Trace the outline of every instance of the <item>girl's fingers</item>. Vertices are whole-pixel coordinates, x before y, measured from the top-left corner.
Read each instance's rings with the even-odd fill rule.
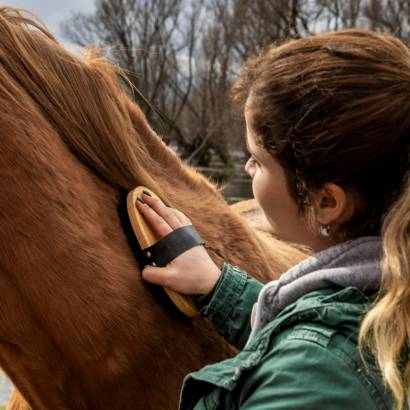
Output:
[[[143,197],[144,202],[150,206],[172,229],[176,229],[184,225],[181,220],[181,218],[177,212],[177,211],[173,209],[166,206],[160,199],[149,196],[144,194]]]
[[[185,214],[178,210],[174,209],[173,210],[181,223],[181,226],[192,225],[192,223],[188,217]]]
[[[167,235],[173,231],[173,228],[159,215],[148,205],[137,200],[136,204],[138,208],[150,226],[159,237],[161,238]],[[144,201],[147,196],[144,194]]]

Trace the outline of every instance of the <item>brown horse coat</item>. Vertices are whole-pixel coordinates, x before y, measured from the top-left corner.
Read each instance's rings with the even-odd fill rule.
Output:
[[[83,152],[67,145],[71,128],[63,129],[56,120],[59,112],[66,114],[80,105],[80,100],[70,108],[58,103],[52,87],[39,98],[43,86],[33,87],[40,81],[33,69],[25,72],[25,65],[19,68],[24,75],[8,68],[13,50],[0,49],[0,77],[9,79],[0,83],[0,290],[2,296],[0,315],[0,364],[29,405],[16,393],[8,408],[59,409],[176,409],[182,379],[187,373],[208,363],[223,359],[235,352],[217,334],[205,318],[190,320],[183,317],[159,294],[158,289],[143,282],[119,221],[117,210],[121,184],[110,181],[110,174],[99,170],[113,166],[126,172],[125,157],[135,155],[131,144],[144,148],[144,157],[136,157],[136,163],[144,163],[144,172],[155,181],[148,186],[170,200],[174,207],[186,213],[205,240],[210,254],[219,265],[225,260],[237,265],[264,281],[280,273],[304,257],[303,253],[278,241],[272,249],[267,247],[225,202],[215,186],[181,161],[148,126],[140,110],[123,95],[126,115],[130,115],[134,136],[122,136],[125,146],[117,160],[103,137],[98,142],[97,165],[89,163]],[[73,113],[73,134],[81,119],[88,127],[91,122],[86,106],[100,101],[89,98],[83,108]],[[55,81],[54,88],[62,87],[61,99],[71,92],[70,86]],[[31,98],[33,103],[20,100],[21,89]],[[137,177],[133,182],[135,186],[148,182]],[[47,58],[38,63],[47,64]]]
[[[188,372],[232,354],[232,350],[222,342],[204,319],[188,320],[158,302],[151,288],[142,282],[119,222],[117,212],[118,192],[98,178],[72,155],[55,132],[34,115],[28,117],[7,101],[2,101],[2,117],[0,224],[0,284],[3,296],[0,317],[0,360],[2,366],[34,409],[82,408],[86,409],[133,408],[138,404],[155,409],[176,408],[181,379]],[[186,213],[204,238],[217,262],[225,260],[240,266],[263,280],[286,269],[287,261],[276,260],[273,247],[270,255],[244,222],[232,212],[209,182],[179,162],[162,144],[158,137],[147,128],[145,135],[152,159],[163,158],[165,171],[173,167],[173,174],[154,175],[159,192],[172,191],[176,207]],[[133,113],[134,121],[139,126],[145,122],[136,108]],[[202,195],[210,198],[206,208],[199,199]]]

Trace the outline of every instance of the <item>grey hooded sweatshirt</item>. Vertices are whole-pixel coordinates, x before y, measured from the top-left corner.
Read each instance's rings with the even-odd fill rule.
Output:
[[[278,279],[267,283],[260,292],[252,314],[252,330],[247,343],[284,308],[294,302],[302,296],[312,291],[336,285],[342,287],[356,287],[364,293],[372,293],[378,290],[380,285],[381,271],[380,263],[382,254],[381,238],[376,237],[363,237],[345,242],[339,245],[333,246],[310,257],[291,268]]]

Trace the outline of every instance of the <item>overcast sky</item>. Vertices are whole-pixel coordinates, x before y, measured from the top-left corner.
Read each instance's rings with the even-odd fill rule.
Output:
[[[69,16],[71,11],[75,11],[88,12],[93,10],[94,6],[94,0],[5,0],[2,5],[12,6],[26,9],[36,14],[55,36],[61,38],[59,31],[59,23],[64,20]]]

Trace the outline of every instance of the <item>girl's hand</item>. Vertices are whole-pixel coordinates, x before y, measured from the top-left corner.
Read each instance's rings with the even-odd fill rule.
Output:
[[[149,282],[163,286],[182,294],[198,294],[203,295],[209,293],[215,285],[221,273],[221,271],[209,256],[207,252],[203,246],[195,246],[177,257],[164,267],[155,267],[148,265],[143,269],[142,274],[143,279]],[[142,199],[144,203],[137,200],[137,206],[147,222],[158,236],[162,238],[178,228],[192,224],[190,220],[180,211],[168,207],[159,199],[143,194]]]

